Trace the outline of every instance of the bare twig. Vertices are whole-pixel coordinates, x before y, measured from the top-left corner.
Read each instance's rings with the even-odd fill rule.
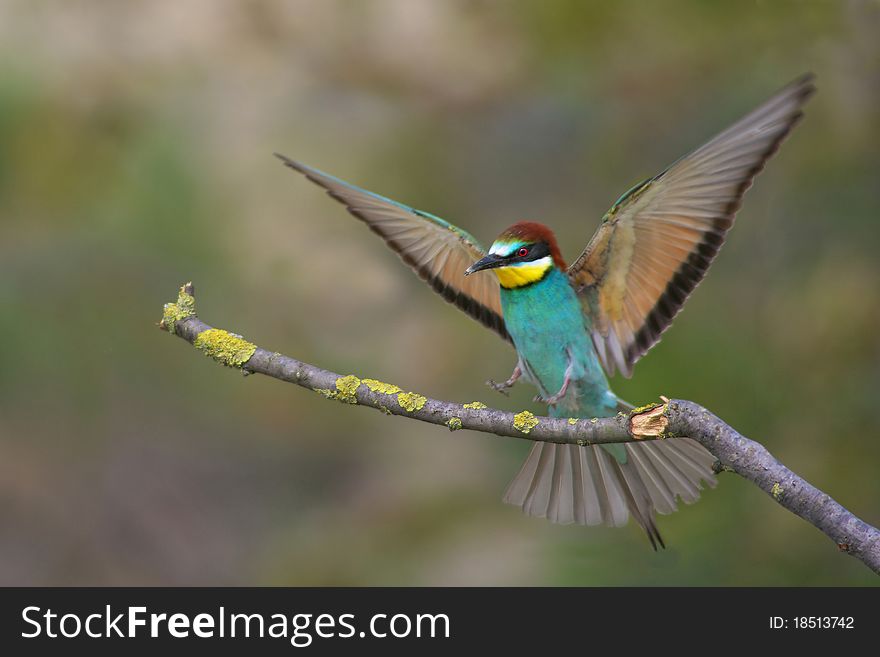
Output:
[[[536,441],[583,445],[662,439],[686,436],[698,441],[718,459],[716,470],[734,472],[754,483],[780,505],[812,524],[833,540],[839,549],[859,559],[880,575],[880,531],[863,521],[780,463],[761,445],[743,436],[706,409],[690,401],[668,399],[609,418],[556,418],[536,416],[527,410],[516,414],[488,407],[481,402],[457,403],[433,399],[378,380],[334,373],[284,355],[261,348],[232,333],[206,325],[196,315],[192,283],[181,287],[177,302],[166,304],[160,327],[184,339],[222,364],[250,373],[257,373],[302,386],[338,402],[367,406],[384,412],[445,426],[451,430],[467,429]]]

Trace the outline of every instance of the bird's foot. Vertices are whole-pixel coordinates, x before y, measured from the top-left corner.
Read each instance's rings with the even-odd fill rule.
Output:
[[[555,394],[546,398],[539,394],[534,399],[534,401],[544,403],[550,406],[555,406],[567,393],[570,382],[570,380],[567,374],[563,384],[559,391]]]
[[[507,382],[498,383],[491,379],[486,381],[486,385],[492,389],[506,396],[509,396],[508,389],[513,386]]]
[[[551,406],[555,406],[565,395],[566,391],[564,390],[546,399],[545,403]]]

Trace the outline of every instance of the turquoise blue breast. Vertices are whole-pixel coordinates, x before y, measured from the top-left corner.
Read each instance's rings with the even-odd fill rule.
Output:
[[[553,267],[542,280],[527,286],[508,290],[501,288],[501,303],[506,326],[528,375],[544,397],[554,395],[563,385],[566,370],[573,359],[572,383],[565,398],[550,410],[551,415],[589,417],[613,415],[617,409],[617,397],[611,392],[589,336],[587,322],[578,299],[565,274]]]

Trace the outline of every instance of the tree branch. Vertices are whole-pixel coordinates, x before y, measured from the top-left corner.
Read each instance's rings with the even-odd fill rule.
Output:
[[[743,436],[706,409],[690,401],[668,399],[609,418],[561,418],[539,417],[526,410],[516,414],[488,407],[480,401],[462,404],[433,399],[378,380],[334,373],[281,354],[263,349],[235,334],[208,326],[196,316],[193,286],[189,283],[181,288],[176,302],[165,305],[161,328],[184,339],[222,364],[242,370],[246,374],[257,373],[302,386],[339,402],[371,407],[390,415],[397,415],[445,426],[451,430],[467,429],[504,436],[564,444],[590,445],[660,439],[687,436],[699,442],[717,458],[716,471],[732,471],[752,482],[779,504],[816,527],[834,541],[838,549],[859,559],[880,575],[880,531],[858,518],[826,494],[814,487],[775,459],[763,446]]]

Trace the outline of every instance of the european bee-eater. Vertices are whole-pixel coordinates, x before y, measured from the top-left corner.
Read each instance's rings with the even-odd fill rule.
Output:
[[[542,224],[520,221],[503,232],[486,252],[470,234],[436,216],[387,199],[279,155],[285,164],[319,185],[382,238],[423,279],[443,297],[514,344],[519,361],[507,382],[489,385],[503,391],[522,377],[536,386],[551,415],[559,417],[604,417],[632,408],[613,393],[606,378],[618,371],[629,378],[635,362],[656,343],[706,272],[721,246],[748,187],[802,116],[801,108],[815,90],[809,74],[790,84],[752,112],[657,175],[632,187],[611,206],[589,244],[571,266],[567,266],[551,230]],[[664,545],[655,523],[655,513],[667,514],[677,510],[677,497],[690,504],[698,499],[702,481],[714,487],[713,456],[689,437],[659,441],[583,447],[537,442],[505,493],[504,501],[520,506],[528,514],[561,523],[624,525],[630,513],[646,532],[654,548]]]

